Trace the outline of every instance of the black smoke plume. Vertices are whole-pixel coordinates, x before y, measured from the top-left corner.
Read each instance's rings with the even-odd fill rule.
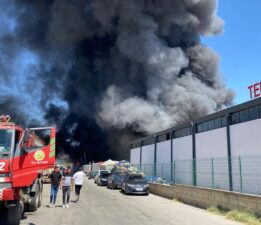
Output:
[[[1,113],[7,113],[27,125],[36,121],[42,124],[54,124],[58,127],[57,147],[60,152],[64,152],[76,159],[85,157],[86,160],[102,160],[108,158],[128,158],[128,141],[142,135],[149,134],[224,108],[232,104],[234,93],[225,87],[218,69],[218,56],[210,49],[200,43],[201,36],[220,34],[223,29],[223,21],[216,14],[217,0],[52,0],[17,0],[1,1],[0,43],[0,101]]]

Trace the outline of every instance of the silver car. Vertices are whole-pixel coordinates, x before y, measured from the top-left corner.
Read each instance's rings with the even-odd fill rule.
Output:
[[[124,176],[121,186],[121,190],[126,194],[140,194],[149,195],[149,185],[142,175],[140,174],[128,174]]]

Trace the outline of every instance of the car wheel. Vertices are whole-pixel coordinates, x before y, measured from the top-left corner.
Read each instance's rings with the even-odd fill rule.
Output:
[[[124,193],[127,195],[129,194],[127,187],[127,184],[125,187]]]

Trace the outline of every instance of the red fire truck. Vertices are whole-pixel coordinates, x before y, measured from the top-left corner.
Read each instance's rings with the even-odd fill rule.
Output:
[[[19,225],[22,216],[25,211],[29,211],[34,212],[41,206],[43,185],[42,176],[42,172],[46,169],[53,167],[55,163],[55,128],[53,127],[34,128],[24,129],[20,126],[9,122],[10,118],[11,117],[2,115],[0,118],[0,207],[4,209],[5,220],[8,225]]]

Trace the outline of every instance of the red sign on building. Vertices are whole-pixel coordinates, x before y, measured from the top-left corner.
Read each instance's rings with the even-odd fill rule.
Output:
[[[257,82],[259,83],[256,83],[252,85],[251,84],[248,88],[250,92],[250,97],[251,99],[256,98],[261,96],[261,82]]]

